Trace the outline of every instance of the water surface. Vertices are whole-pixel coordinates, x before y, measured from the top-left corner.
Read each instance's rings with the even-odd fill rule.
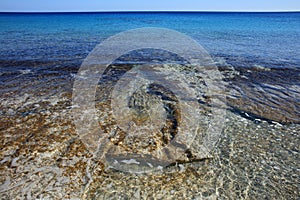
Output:
[[[270,199],[299,199],[299,153],[300,111],[300,13],[182,13],[178,12],[158,13],[140,13],[106,13],[0,14],[0,85],[1,143],[0,166],[1,170],[0,183],[0,196],[4,199],[29,198],[48,198],[53,199],[72,198],[103,199],[120,197],[124,199],[157,198],[182,198],[195,199],[199,198]],[[207,50],[214,60],[227,83],[226,94],[226,126],[212,157],[198,162],[190,155],[190,161],[171,166],[158,173],[143,175],[130,174],[107,168],[102,160],[91,159],[91,155],[76,134],[71,111],[72,90],[74,79],[83,60],[95,46],[108,37],[126,30],[144,27],[160,27],[173,29],[192,37]],[[111,90],[122,74],[142,63],[147,64],[171,62],[177,64],[182,64],[182,60],[168,54],[152,51],[132,52],[119,59],[106,73],[106,77],[98,81],[96,106],[101,120],[99,124],[109,134],[115,131],[115,122],[110,116],[110,104],[109,99]],[[209,110],[209,99],[203,95],[198,104]],[[182,66],[182,73],[190,73],[190,68]],[[195,87],[202,87],[201,82],[196,80]],[[174,120],[169,118],[174,125]]]

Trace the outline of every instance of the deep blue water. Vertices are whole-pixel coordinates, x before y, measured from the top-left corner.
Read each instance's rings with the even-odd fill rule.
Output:
[[[0,14],[0,60],[5,62],[1,67],[7,66],[7,62],[12,61],[60,61],[81,60],[100,42],[106,38],[122,31],[135,28],[148,27],[161,27],[173,29],[186,34],[194,38],[214,56],[224,57],[232,61],[235,65],[252,67],[250,66],[257,64],[269,67],[300,67],[300,13],[179,13],[145,13],[89,13],[39,14]]]

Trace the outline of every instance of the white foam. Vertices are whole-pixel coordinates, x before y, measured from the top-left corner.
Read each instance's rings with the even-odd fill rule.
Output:
[[[134,159],[130,159],[128,160],[124,160],[120,161],[126,164],[140,164],[140,162],[139,162]]]

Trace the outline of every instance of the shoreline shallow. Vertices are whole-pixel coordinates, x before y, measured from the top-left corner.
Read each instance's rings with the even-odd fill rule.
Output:
[[[100,199],[113,197],[117,194],[125,198],[147,198],[154,197],[161,198],[165,196],[176,198],[248,198],[268,198],[297,199],[299,195],[297,183],[299,178],[298,172],[300,124],[284,124],[256,118],[243,111],[237,114],[227,110],[225,129],[218,144],[214,150],[212,158],[199,162],[183,163],[165,168],[161,172],[144,175],[129,174],[107,168],[102,161],[92,157],[77,135],[72,119],[71,108],[71,98],[72,78],[59,77],[54,73],[36,79],[36,75],[21,78],[27,81],[23,95],[17,96],[18,92],[5,92],[0,105],[2,114],[1,125],[1,147],[0,166],[2,171],[0,192],[3,199],[7,199],[27,197],[39,198],[78,198],[84,195],[89,199],[95,198]],[[238,79],[244,75],[228,69],[221,71],[233,80]],[[30,78],[45,86],[37,90],[32,87],[33,83]],[[258,73],[254,71],[249,74]],[[56,87],[52,87],[55,82]]]
[[[84,194],[90,199],[94,198],[99,199],[120,195],[125,198],[138,198],[155,197],[160,198],[166,195],[175,198],[225,198],[232,197],[245,199],[250,198],[268,198],[297,199],[299,193],[297,183],[299,177],[298,170],[299,148],[298,150],[300,125],[290,125],[270,124],[264,121],[257,123],[230,112],[226,115],[226,127],[217,146],[213,152],[213,158],[204,161],[188,163],[166,168],[160,172],[143,175],[138,175],[125,173],[106,168],[100,160],[93,159],[75,133],[74,126],[68,118],[69,114],[66,103],[61,101],[47,109],[51,114],[31,114],[21,120],[17,118],[7,129],[2,129],[1,154],[1,192],[2,199],[21,198],[29,195],[36,198],[40,197],[57,199],[61,198],[80,197]]]

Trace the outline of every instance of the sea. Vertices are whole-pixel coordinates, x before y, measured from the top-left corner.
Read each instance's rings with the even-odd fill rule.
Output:
[[[0,199],[6,199],[272,199],[299,199],[300,113],[300,12],[90,12],[88,13],[0,13],[0,150]],[[147,49],[132,52],[118,58],[105,72],[104,76],[95,86],[95,103],[101,134],[104,136],[106,147],[91,151],[86,141],[99,139],[90,128],[86,128],[83,136],[78,134],[76,122],[74,118],[74,86],[76,80],[81,80],[79,70],[91,53],[98,45],[117,34],[144,28],[172,30],[191,38],[203,47],[214,63],[215,69],[223,78],[222,97],[224,101],[220,109],[226,113],[222,122],[222,129],[208,155],[201,157],[196,147],[186,145],[183,153],[185,157],[181,159],[168,154],[174,154],[171,149],[181,148],[175,136],[182,130],[187,132],[193,130],[179,121],[186,118],[175,93],[154,83],[149,86],[142,86],[130,95],[128,105],[135,125],[145,124],[152,128],[161,122],[148,116],[152,114],[159,119],[165,119],[166,123],[157,134],[140,129],[136,133],[127,133],[138,129],[130,127],[126,131],[117,126],[117,118],[121,118],[124,129],[125,118],[112,115],[112,91],[124,74],[140,65],[160,65],[160,69],[152,68],[154,74],[162,68],[179,73],[178,77],[185,76],[193,89],[197,92],[197,105],[203,112],[197,110],[197,115],[204,116],[204,127],[213,122],[214,108],[219,106],[211,103],[212,96],[200,93],[207,84],[203,84],[202,74],[191,66],[185,65],[180,57],[164,51]],[[144,173],[131,166],[142,162],[154,169]],[[161,163],[174,159],[163,166],[158,164],[154,167],[152,162],[158,156]],[[111,162],[126,163],[125,169],[106,160],[112,160],[108,156],[117,158]],[[198,129],[204,132],[197,140],[205,139],[209,129]],[[158,152],[165,148],[171,151],[160,157]],[[194,115],[196,111],[186,112],[187,118]],[[141,139],[140,135],[147,132],[147,136]],[[125,87],[136,87],[129,84]],[[101,154],[107,154],[106,159]],[[166,115],[158,110],[163,110]],[[81,124],[84,128],[86,123]]]

